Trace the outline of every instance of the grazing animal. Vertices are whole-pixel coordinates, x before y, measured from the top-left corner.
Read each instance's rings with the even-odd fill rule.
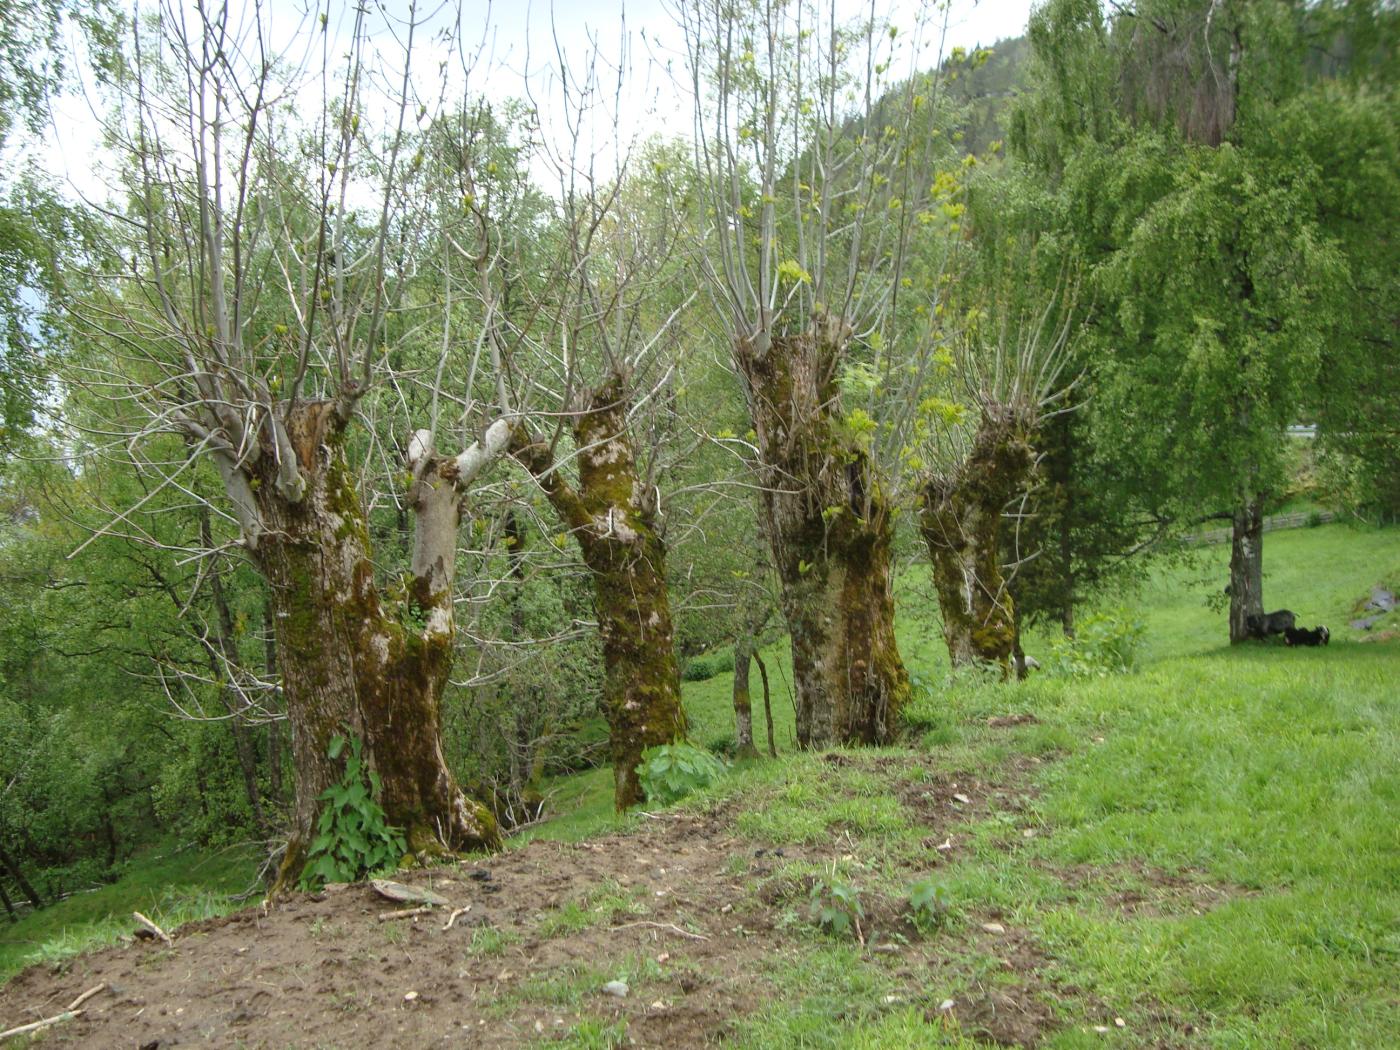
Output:
[[[1291,611],[1284,609],[1261,615],[1253,613],[1246,618],[1246,627],[1248,635],[1262,641],[1271,635],[1284,634],[1295,627],[1296,615]]]
[[[1327,645],[1331,634],[1326,626],[1318,626],[1311,630],[1289,627],[1284,632],[1285,644],[1289,646],[1310,646]]]

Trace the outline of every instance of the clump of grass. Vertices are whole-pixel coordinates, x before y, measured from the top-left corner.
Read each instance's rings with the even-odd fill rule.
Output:
[[[570,935],[601,925],[610,923],[622,916],[642,913],[646,910],[635,894],[610,878],[578,899],[568,901],[544,916],[538,927],[539,936],[550,938]]]
[[[481,926],[474,929],[467,950],[469,955],[483,958],[499,955],[522,940],[520,934],[509,930],[504,930],[491,926]]]
[[[615,1050],[630,1044],[625,1019],[611,1022],[597,1018],[584,1018],[555,1040],[548,1045],[560,1047],[564,1050]]]
[[[132,933],[131,911],[140,910],[168,931],[187,923],[228,914],[243,905],[240,895],[256,884],[257,854],[249,847],[211,855],[189,851],[133,858],[119,880],[89,892],[81,893],[25,916],[19,923],[0,925],[0,983],[29,964],[56,964],[77,954],[115,944]]]

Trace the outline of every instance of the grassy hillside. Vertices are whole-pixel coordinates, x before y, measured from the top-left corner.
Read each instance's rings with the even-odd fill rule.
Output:
[[[235,898],[255,887],[258,867],[252,848],[238,848],[212,853],[167,848],[133,858],[120,880],[90,891],[77,893],[58,903],[29,914],[17,924],[0,921],[0,983],[29,963],[55,963],[87,949],[115,942],[132,931],[131,911],[139,910],[166,928],[228,912],[239,905]]]
[[[920,567],[903,578],[901,642],[912,674],[926,686],[910,717],[920,737],[907,761],[940,769],[992,769],[1025,755],[1045,759],[1025,827],[1000,814],[965,829],[974,851],[939,873],[951,899],[969,912],[995,911],[1035,933],[1055,959],[1060,980],[1131,1016],[1174,1011],[1201,1017],[1189,1046],[1384,1046],[1400,1020],[1392,990],[1400,981],[1400,643],[1372,640],[1400,617],[1362,633],[1346,626],[1375,583],[1400,584],[1400,534],[1338,525],[1272,534],[1266,539],[1266,604],[1295,610],[1301,624],[1327,623],[1334,635],[1328,648],[1291,650],[1279,645],[1229,647],[1223,615],[1206,604],[1223,587],[1228,548],[1208,547],[1104,602],[1140,617],[1146,627],[1139,672],[1083,681],[1042,677],[1020,685],[970,683],[944,688],[948,667]],[[740,769],[720,794],[747,800],[740,823],[775,841],[820,841],[844,830],[855,857],[889,856],[892,833],[918,835],[899,816],[895,795],[877,786],[849,784],[853,798],[832,790],[828,769],[800,756]],[[900,1014],[850,1027],[813,1003],[753,1020],[747,1046],[934,1046],[925,1027]],[[588,776],[565,786],[555,798],[563,814],[533,834],[568,839],[637,823],[610,815],[607,776]],[[687,707],[699,741],[722,735],[728,726],[730,675],[687,686]],[[1151,902],[1187,887],[1211,904],[1182,913]],[[1094,1025],[1085,1017],[1079,1028],[1060,1031],[1047,1045],[1077,1046]],[[988,717],[1032,713],[1038,721],[1010,730],[989,728]],[[779,740],[790,742],[792,719],[786,692],[782,694]],[[1044,652],[1051,639],[1032,637],[1027,649]],[[768,655],[787,674],[781,646]],[[1122,900],[1149,902],[1125,911]]]
[[[646,1003],[707,994],[724,1008],[708,1030],[746,1048],[857,1047],[1104,1046],[1377,1047],[1392,1045],[1400,1013],[1400,773],[1400,641],[1369,639],[1400,626],[1400,614],[1364,634],[1345,625],[1375,583],[1400,584],[1400,532],[1334,526],[1272,534],[1266,539],[1266,602],[1332,628],[1332,645],[1316,649],[1225,645],[1224,616],[1205,603],[1224,583],[1224,548],[1208,548],[1105,603],[1140,617],[1146,628],[1137,672],[1082,680],[1040,676],[1022,685],[950,680],[921,567],[902,579],[903,647],[920,690],[906,747],[825,755],[794,754],[782,647],[771,650],[781,759],[738,766],[717,788],[666,816],[614,818],[606,769],[554,784],[555,818],[524,836],[494,870],[549,873],[549,902],[472,934],[473,952],[531,960],[525,978],[513,962],[482,1013],[482,1025],[544,1023],[541,1045],[610,1046],[660,1030]],[[216,898],[156,889],[151,871],[143,884],[110,886],[81,919],[67,903],[6,931],[0,973],[23,958],[52,958],[121,923],[99,917],[140,907],[169,922],[184,902]],[[705,743],[729,732],[729,674],[685,687],[694,738]],[[712,895],[680,903],[632,884],[642,855],[670,851],[692,893]],[[667,924],[707,932],[705,942],[677,941],[665,957],[632,953],[624,937]],[[867,940],[823,926],[810,902],[834,903],[838,890],[860,902]],[[937,888],[937,908],[913,924],[907,896],[915,885]],[[627,1003],[597,996],[601,981],[622,976],[637,990]],[[550,843],[621,833],[583,851]],[[1050,638],[1031,639],[1031,652],[1048,653]]]

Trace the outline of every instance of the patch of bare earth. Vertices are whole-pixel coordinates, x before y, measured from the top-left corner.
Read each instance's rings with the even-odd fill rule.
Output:
[[[86,989],[105,984],[76,1017],[46,1030],[43,1046],[158,1050],[169,1047],[515,1047],[548,1041],[586,1018],[623,1026],[633,1046],[681,1048],[722,1042],[738,1022],[811,990],[777,987],[772,972],[812,947],[815,934],[790,917],[806,900],[774,876],[793,861],[826,861],[850,849],[849,841],[824,844],[757,843],[732,831],[738,806],[727,802],[709,812],[652,814],[638,830],[574,845],[537,841],[506,853],[399,878],[442,894],[451,903],[424,915],[380,920],[396,906],[361,885],[310,895],[181,928],[172,946],[144,941],[79,957],[60,969],[32,967],[0,989],[0,1030],[57,1013]],[[899,900],[871,899],[864,951],[902,991],[886,1006],[925,1006],[931,1023],[951,1023],[1005,1045],[1033,1047],[1058,1025],[1057,1016],[1099,1011],[1075,990],[1057,984],[1051,959],[1030,933],[984,917],[925,938],[910,925]],[[885,776],[923,836],[925,854],[909,862],[920,875],[961,851],[960,826],[998,812],[1023,813],[1039,759],[1015,757],[993,777],[939,775],[915,781],[903,775],[913,758],[833,755]],[[625,974],[630,980],[625,998],[605,993],[603,984]],[[941,1000],[949,986],[962,989],[951,1007]],[[572,923],[563,922],[567,902],[577,902]],[[446,928],[452,910],[469,907]],[[614,904],[599,911],[600,892]]]

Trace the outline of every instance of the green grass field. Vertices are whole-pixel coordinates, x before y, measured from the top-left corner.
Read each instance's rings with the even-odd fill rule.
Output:
[[[1346,626],[1374,584],[1400,585],[1400,531],[1331,526],[1268,534],[1265,550],[1267,606],[1293,608],[1303,625],[1328,624],[1333,643],[1318,649],[1226,644],[1224,614],[1206,606],[1225,581],[1223,547],[1205,548],[1103,603],[1140,617],[1146,628],[1137,671],[1085,680],[1038,676],[1018,685],[950,679],[924,568],[916,566],[901,580],[901,641],[911,673],[921,685],[906,746],[880,751],[909,780],[948,770],[996,770],[1032,755],[1039,759],[1024,812],[975,819],[957,833],[970,846],[936,871],[959,923],[993,912],[1036,938],[1056,987],[1078,990],[1051,1005],[1058,1014],[1041,1046],[1201,1046],[1231,1048],[1396,1046],[1400,1019],[1400,637],[1378,642]],[[905,873],[927,850],[889,781],[794,752],[785,646],[769,648],[781,759],[743,763],[695,806],[724,796],[738,805],[734,834],[770,841],[824,843],[841,827],[866,892],[896,893],[884,861],[897,856]],[[985,1046],[955,1028],[933,1026],[895,995],[889,970],[853,945],[814,935],[802,950],[773,961],[774,986],[801,990],[740,1025],[736,1045],[755,1048]],[[52,959],[113,935],[133,907],[166,921],[227,905],[224,893],[247,886],[247,862],[175,860],[0,930],[0,978],[27,960]],[[554,817],[529,835],[572,840],[629,824],[611,813],[611,771],[597,770],[551,784]],[[730,732],[730,674],[685,686],[693,739],[707,744]],[[1210,892],[1209,906],[1121,907],[1126,892],[1149,900],[1164,885],[1173,893]],[[996,981],[985,959],[959,962],[958,981]],[[1038,720],[1012,729],[988,727],[988,716],[1025,712]],[[577,1032],[577,1045],[615,1046],[615,1031]],[[1093,1022],[1120,1016],[1125,1026],[1097,1034]],[[1048,652],[1050,638],[1031,635],[1028,652]],[[1370,633],[1400,627],[1399,613]],[[1170,1019],[1192,1019],[1185,1034]]]

